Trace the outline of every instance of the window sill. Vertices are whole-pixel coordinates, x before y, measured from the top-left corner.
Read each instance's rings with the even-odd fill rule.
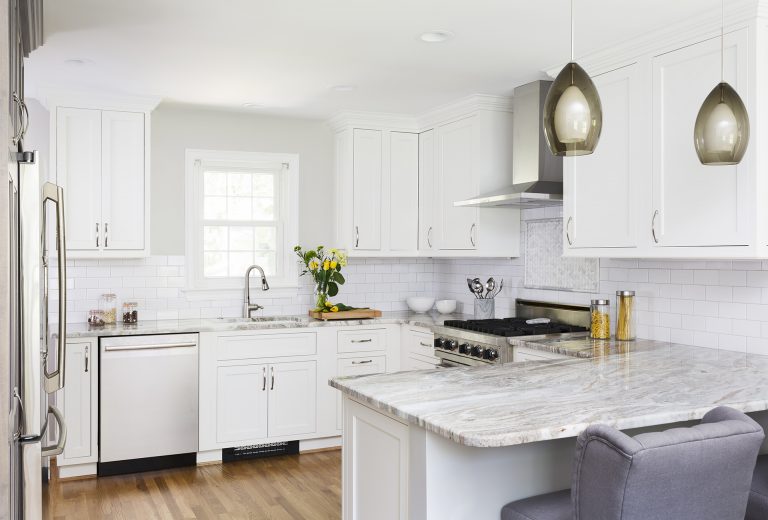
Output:
[[[244,298],[244,292],[242,288],[208,288],[204,289],[188,288],[183,290],[184,295],[191,301],[210,300],[236,300],[241,302]],[[251,290],[251,300],[256,301],[268,299],[295,298],[298,294],[298,285],[292,286],[280,286],[272,287],[267,291],[263,291],[258,287],[254,286]]]

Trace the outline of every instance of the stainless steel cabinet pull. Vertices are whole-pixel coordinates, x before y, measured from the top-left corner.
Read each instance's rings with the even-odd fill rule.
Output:
[[[366,360],[362,361],[352,361],[352,364],[355,365],[365,364],[369,364],[373,362],[373,360]]]
[[[59,432],[59,438],[56,445],[49,447],[43,447],[41,451],[42,456],[45,457],[57,456],[63,453],[65,447],[67,436],[67,428],[62,413],[54,406],[49,404],[48,413],[53,415],[57,423]]]
[[[431,237],[432,239],[432,232],[433,228],[434,227],[430,226],[427,233],[427,239],[428,247],[431,248],[433,247]]]
[[[49,373],[47,365],[44,369],[44,390],[50,394],[64,387],[65,369],[66,321],[67,292],[66,259],[65,214],[63,188],[49,182],[43,185],[42,202],[44,208],[46,201],[52,201],[56,207],[56,237],[57,247],[59,296],[57,348],[56,369]],[[41,240],[43,245],[42,252],[43,275],[47,280],[47,259],[48,255],[46,243],[47,232],[46,227],[46,213],[43,209],[42,216],[42,223]],[[45,292],[43,299],[44,330],[47,336],[48,295],[47,290],[47,281],[45,281]]]
[[[275,379],[274,366],[272,366],[270,367],[271,377],[271,383],[270,390],[274,390],[275,386]]]
[[[368,338],[370,339],[356,340],[351,340],[352,343],[368,343],[372,342],[372,339]]]
[[[196,343],[169,343],[167,344],[157,344],[135,345],[112,345],[103,347],[105,351],[120,351],[143,350],[165,349],[172,348],[180,348],[197,347]]]
[[[89,370],[89,348],[87,345],[85,348],[85,353],[84,360],[85,366],[84,371],[87,373]]]
[[[572,246],[573,244],[570,234],[570,227],[573,221],[573,217],[569,217],[566,226],[566,236],[569,246]]]
[[[474,232],[476,228],[476,225],[477,224],[473,223],[470,229],[470,240],[472,247],[475,247],[476,245],[474,236]]]
[[[24,137],[28,128],[29,120],[28,110],[26,104],[15,91],[12,95],[12,99],[19,109],[19,127],[14,134],[12,141],[14,145],[18,144]]]
[[[658,244],[659,242],[656,232],[655,226],[656,222],[656,219],[659,213],[659,210],[655,210],[652,219],[651,232],[652,230],[652,236],[655,243]]]
[[[423,342],[418,343],[422,346],[427,347],[432,347],[433,345]]]
[[[99,224],[100,223],[96,223],[96,247],[98,248],[100,244]]]
[[[104,226],[105,237],[104,244],[105,248],[109,247],[108,246],[108,223],[105,223]]]
[[[263,367],[263,382],[262,391],[266,391],[267,380],[266,371],[266,367]]]
[[[358,247],[359,245],[359,227],[357,226],[355,226],[355,247]]]

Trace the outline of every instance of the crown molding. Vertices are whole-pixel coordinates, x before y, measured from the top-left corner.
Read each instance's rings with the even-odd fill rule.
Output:
[[[48,111],[57,106],[69,106],[77,108],[88,108],[106,110],[123,110],[143,112],[152,112],[163,99],[159,97],[131,95],[94,89],[77,89],[69,87],[47,86],[41,86],[28,93],[29,97],[37,99]]]
[[[591,52],[577,57],[579,64],[591,74],[601,73],[623,65],[649,54],[686,46],[707,39],[719,36],[721,24],[720,8],[706,10],[689,18],[683,22],[662,27],[654,31],[614,44],[607,48]],[[731,32],[760,17],[768,17],[768,0],[730,0],[724,20],[725,32]],[[545,69],[547,76],[554,78],[568,62],[564,61]]]
[[[342,111],[330,118],[326,123],[336,132],[349,128],[386,129],[410,132],[418,132],[419,128],[415,117],[409,115],[388,113],[367,112],[361,111]]]

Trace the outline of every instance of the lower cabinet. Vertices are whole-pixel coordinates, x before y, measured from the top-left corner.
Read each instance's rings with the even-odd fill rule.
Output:
[[[316,361],[300,361],[268,364],[254,364],[217,367],[217,381],[216,440],[220,443],[307,434],[315,432],[316,416]]]
[[[65,353],[65,387],[57,395],[57,405],[65,417],[67,428],[67,438],[64,453],[57,458],[57,465],[62,468],[62,476],[76,476],[89,473],[66,468],[72,466],[97,463],[98,457],[98,355],[97,340],[67,341]]]
[[[401,341],[402,349],[401,356],[403,360],[403,364],[402,369],[406,371],[433,369],[439,364],[440,360],[434,354],[434,335],[431,330],[425,328],[404,326],[402,330],[402,337]]]
[[[386,372],[386,355],[355,358],[347,358],[339,359],[337,373],[339,377],[368,375]],[[341,392],[337,392],[337,429],[342,430],[342,417],[343,413],[342,406],[342,397]]]

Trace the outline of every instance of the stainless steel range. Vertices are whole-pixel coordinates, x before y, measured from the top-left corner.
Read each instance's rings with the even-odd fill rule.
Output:
[[[516,317],[498,319],[476,320],[446,320],[442,326],[435,327],[435,355],[440,358],[442,367],[494,365],[513,362],[514,346],[510,340],[519,339],[531,340],[575,337],[583,337],[588,334],[590,322],[590,306],[566,305],[528,300],[516,299]]]

